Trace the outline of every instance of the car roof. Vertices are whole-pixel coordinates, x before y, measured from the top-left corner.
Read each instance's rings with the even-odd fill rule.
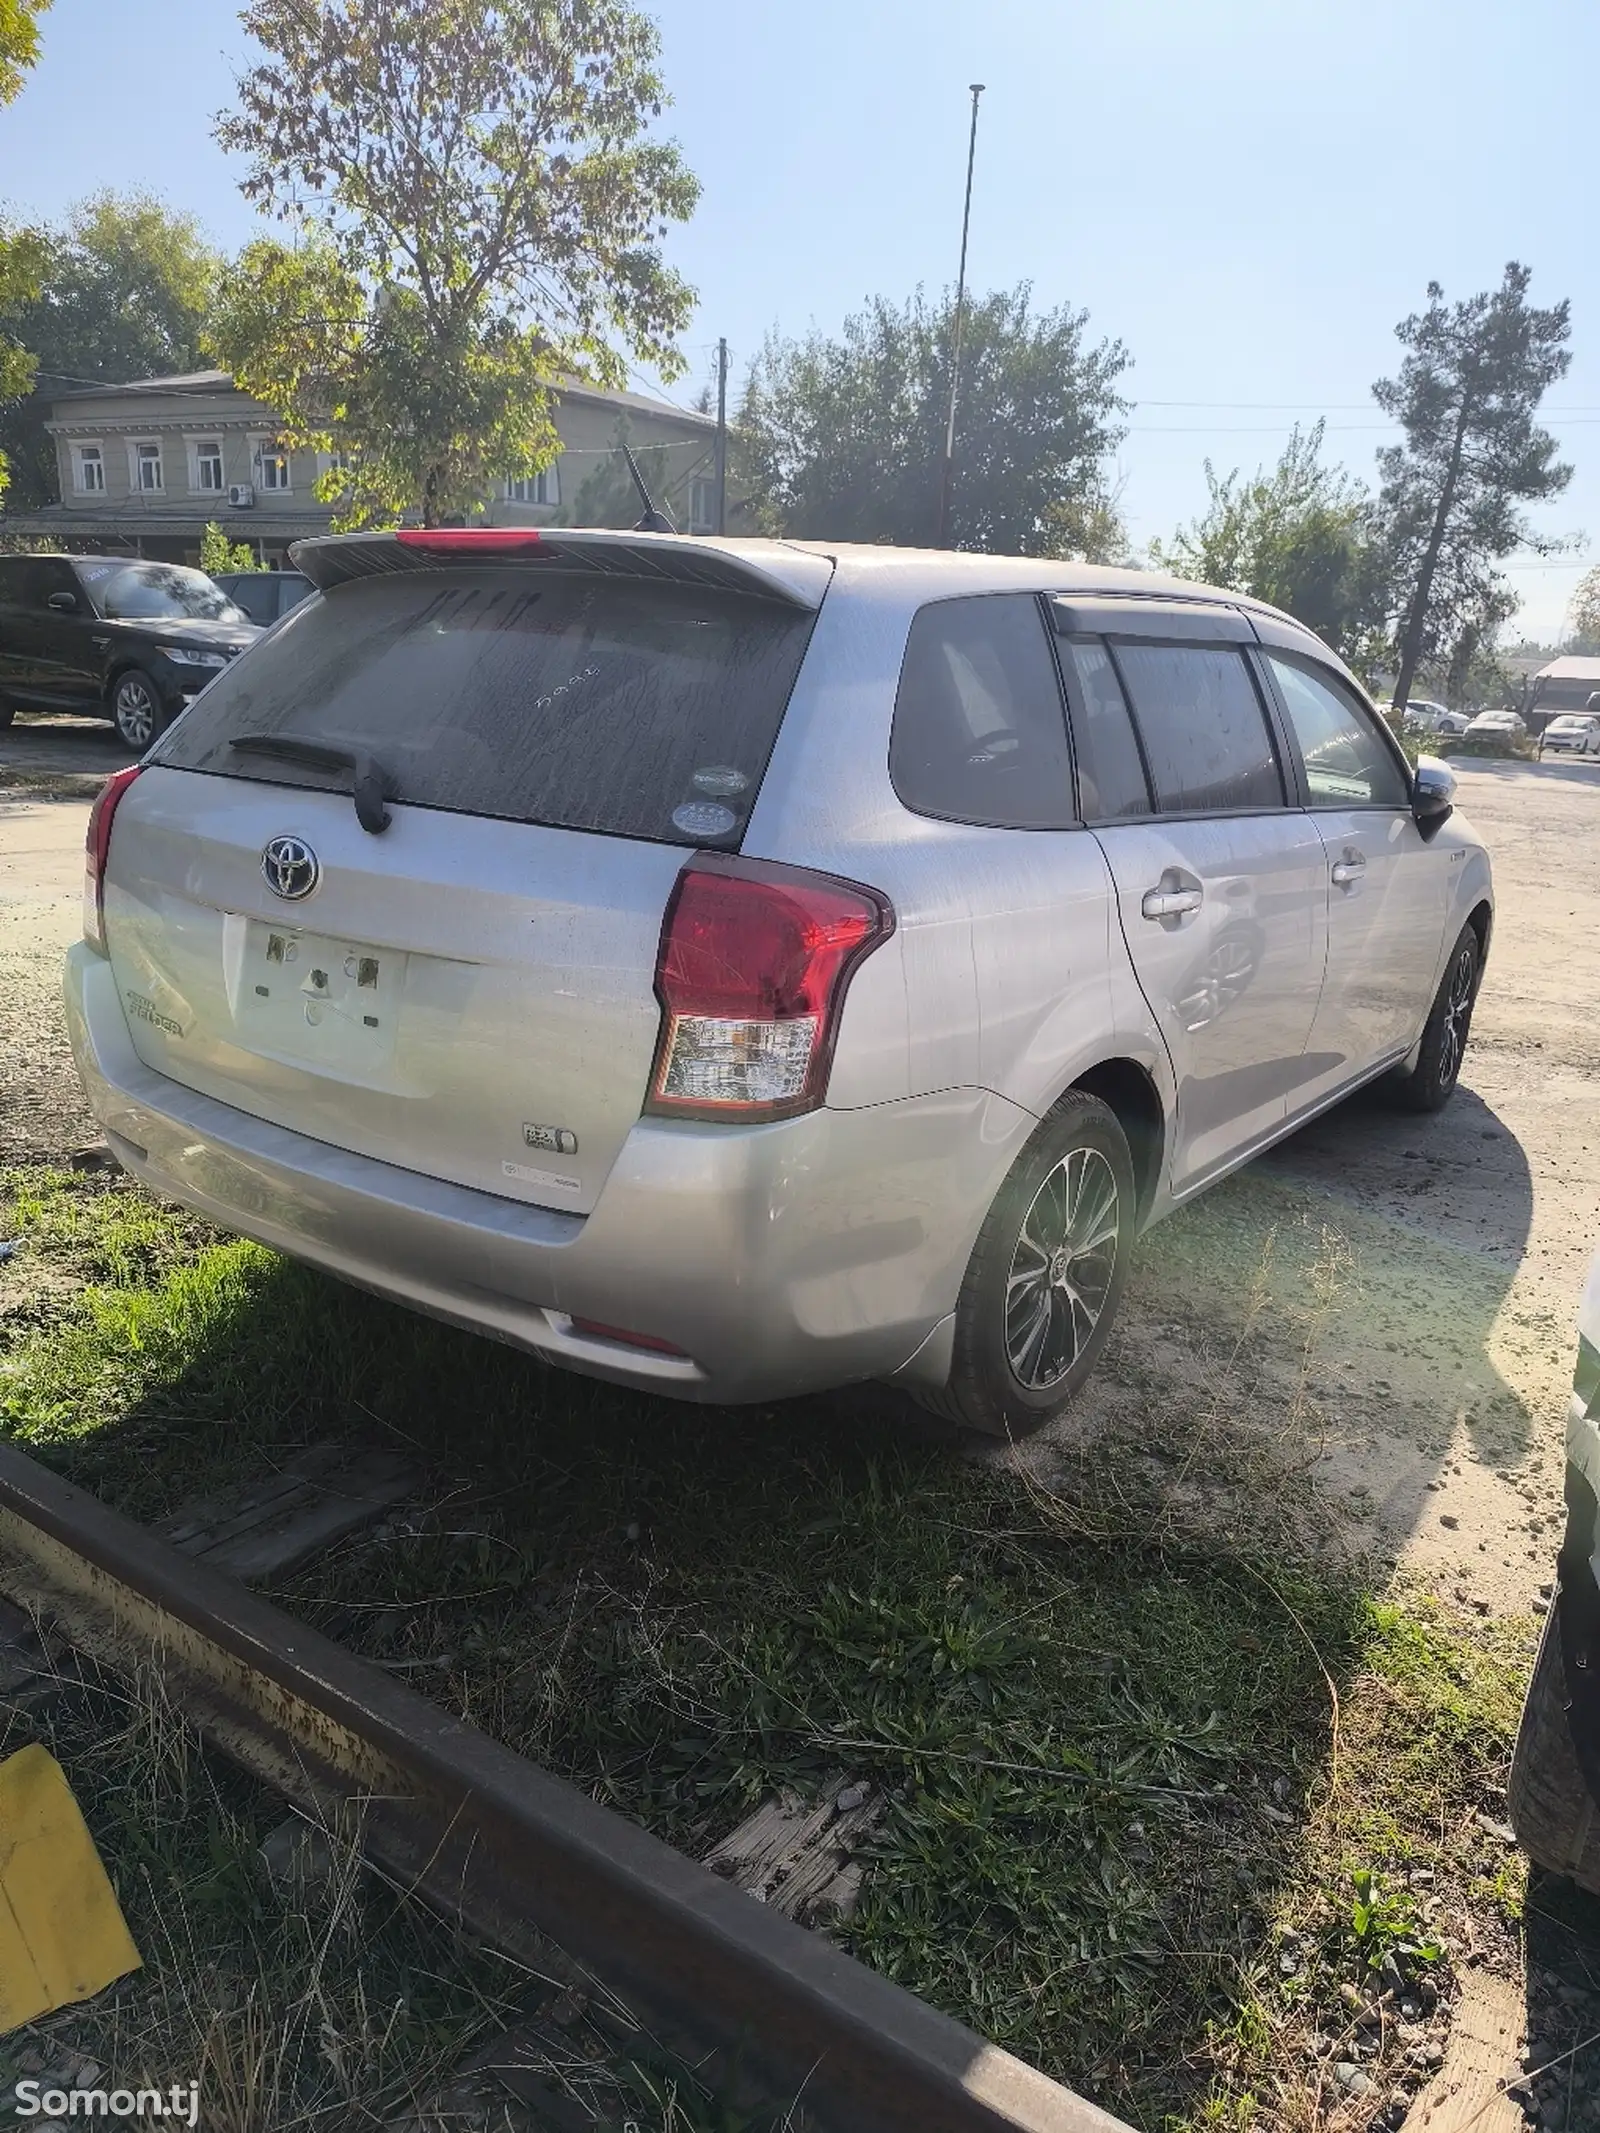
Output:
[[[666,578],[764,591],[805,607],[818,607],[830,586],[842,592],[885,593],[910,605],[981,592],[1015,591],[1128,597],[1225,606],[1272,620],[1315,645],[1321,641],[1294,617],[1248,595],[1157,572],[1065,560],[838,542],[653,533],[634,530],[556,527],[480,529],[490,538],[497,533],[539,544],[569,567],[591,569],[598,574]],[[419,545],[402,561],[392,553],[398,537],[392,533],[312,536],[293,545],[291,561],[322,588],[350,577],[402,567],[430,567],[419,528],[403,538]],[[497,559],[487,542],[481,559],[487,566]],[[460,564],[470,554],[464,544],[453,557]],[[452,538],[451,529],[441,529],[441,550]]]

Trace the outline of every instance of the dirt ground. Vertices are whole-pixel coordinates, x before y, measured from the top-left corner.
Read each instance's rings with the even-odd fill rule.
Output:
[[[1398,1115],[1373,1095],[1345,1104],[1156,1230],[1142,1243],[1122,1322],[1099,1377],[1065,1422],[1017,1455],[1040,1480],[1107,1442],[1184,1468],[1200,1497],[1224,1470],[1243,1489],[1272,1490],[1348,1545],[1380,1553],[1481,1613],[1524,1611],[1549,1587],[1561,1517],[1562,1437],[1578,1300],[1600,1218],[1600,765],[1462,762],[1460,803],[1493,851],[1498,902],[1497,928],[1460,1092],[1441,1115]],[[20,723],[0,736],[0,1161],[64,1152],[93,1137],[67,1053],[58,994],[60,956],[79,930],[85,797],[51,798],[50,788],[126,761],[101,727],[59,720]],[[1206,1515],[1228,1516],[1225,1492]]]

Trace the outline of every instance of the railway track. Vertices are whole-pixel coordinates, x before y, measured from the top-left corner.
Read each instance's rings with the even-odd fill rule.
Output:
[[[354,1839],[364,1854],[482,1941],[525,1960],[556,1944],[745,2101],[781,2105],[799,2097],[805,2125],[830,2133],[1127,2133],[1121,2122],[923,2003],[807,1930],[258,1597],[238,1581],[50,1472],[11,1446],[0,1444],[0,1592],[99,1667],[130,1676],[156,1665],[167,1695],[215,1745],[317,1821]]]

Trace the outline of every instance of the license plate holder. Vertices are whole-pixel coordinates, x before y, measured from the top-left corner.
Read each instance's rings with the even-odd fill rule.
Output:
[[[407,960],[405,954],[251,919],[247,925],[238,983],[236,1020],[242,1039],[253,1048],[338,1072],[368,1073],[385,1068],[393,1058]]]

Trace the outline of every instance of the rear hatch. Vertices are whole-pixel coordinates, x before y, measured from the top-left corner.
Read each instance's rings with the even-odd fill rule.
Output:
[[[323,1142],[507,1197],[587,1213],[645,1099],[661,1019],[653,983],[663,909],[692,848],[737,849],[802,658],[830,566],[790,551],[778,573],[711,547],[589,535],[531,544],[515,556],[469,542],[447,556],[378,536],[302,549],[325,589],[214,683],[154,749],[118,808],[105,889],[106,941],[135,1046],[146,1064],[186,1086]]]

